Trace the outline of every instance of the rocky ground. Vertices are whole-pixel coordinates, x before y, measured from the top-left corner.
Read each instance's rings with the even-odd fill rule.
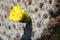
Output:
[[[60,15],[59,10],[60,12],[60,7],[59,0],[0,0],[0,40],[52,40],[51,37],[55,35],[52,34],[55,34],[54,31],[55,26],[59,24],[60,24]],[[31,18],[31,20],[28,24],[19,22],[14,22],[9,20],[8,18],[10,10],[10,9],[14,8],[12,7],[18,5],[19,4],[23,7],[22,8],[26,10],[25,12],[29,14]],[[55,40],[55,39],[54,38],[54,40]]]

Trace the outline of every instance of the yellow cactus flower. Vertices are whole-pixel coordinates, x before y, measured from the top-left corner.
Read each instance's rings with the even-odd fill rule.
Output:
[[[16,5],[18,6],[14,6],[13,9],[11,9],[9,17],[9,20],[16,21],[14,22],[18,21],[22,21],[23,17],[24,17],[25,11],[26,10],[22,9],[20,5]]]

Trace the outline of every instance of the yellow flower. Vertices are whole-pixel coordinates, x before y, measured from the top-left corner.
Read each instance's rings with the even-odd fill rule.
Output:
[[[16,5],[18,6],[14,6],[13,9],[11,9],[9,17],[9,20],[16,21],[14,22],[18,21],[22,21],[23,17],[25,13],[25,10],[22,9],[20,5]]]

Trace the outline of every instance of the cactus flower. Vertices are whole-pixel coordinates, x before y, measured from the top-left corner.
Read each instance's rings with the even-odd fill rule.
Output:
[[[9,17],[9,20],[16,21],[14,22],[21,21],[22,21],[23,17],[25,13],[25,10],[20,7],[22,6],[18,5],[16,6],[14,6],[13,9],[11,9]]]
[[[11,9],[9,17],[9,20],[16,22],[22,22],[23,20],[24,23],[28,23],[30,21],[30,17],[27,13],[26,15],[24,8],[23,10],[20,5],[16,5],[18,6],[14,6],[13,9]]]

